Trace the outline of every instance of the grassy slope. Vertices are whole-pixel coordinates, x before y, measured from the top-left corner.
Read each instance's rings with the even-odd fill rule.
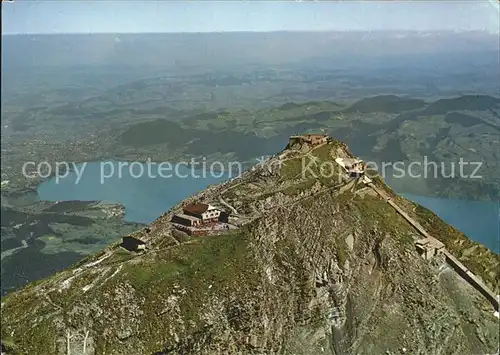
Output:
[[[430,234],[445,244],[447,249],[475,274],[481,277],[491,289],[498,293],[500,290],[500,275],[498,271],[500,267],[500,255],[493,252],[481,244],[473,241],[456,228],[446,223],[430,210],[418,204],[399,196],[387,185],[380,178],[376,178],[375,183],[393,197],[397,203],[419,222],[427,231]]]
[[[500,289],[500,281],[498,271],[500,267],[500,255],[493,253],[489,249],[478,243],[474,242],[457,229],[443,221],[431,211],[417,204],[415,211],[419,221],[429,233],[444,243],[449,251],[468,267],[474,274],[478,275],[494,290],[498,293]]]
[[[224,297],[225,292],[238,290],[242,294],[258,287],[258,276],[252,254],[248,249],[247,229],[236,233],[197,239],[173,249],[151,255],[146,258],[125,263],[120,273],[100,287],[92,290],[87,294],[82,294],[81,288],[92,281],[93,277],[90,273],[74,282],[71,287],[61,292],[55,291],[48,293],[52,303],[67,310],[77,305],[83,300],[98,300],[99,306],[107,310],[107,314],[101,316],[83,313],[80,317],[64,317],[69,322],[92,322],[94,331],[104,334],[112,327],[135,316],[116,292],[125,283],[133,288],[122,291],[132,293],[135,300],[140,300],[139,307],[144,310],[139,319],[148,320],[141,327],[140,337],[143,343],[151,344],[148,353],[156,351],[165,344],[165,336],[175,320],[166,321],[164,297],[162,295],[174,289],[185,290],[190,297],[183,297],[178,310],[182,317],[182,322],[190,326],[186,327],[186,334],[197,332],[196,325],[203,323],[199,318],[205,303],[214,293]],[[9,305],[8,312],[3,314],[3,320],[8,326],[2,327],[2,339],[11,344],[10,329],[24,330],[16,333],[16,343],[22,353],[37,353],[41,348],[46,349],[47,354],[56,352],[58,335],[54,323],[54,316],[49,309],[50,304],[39,302],[40,295],[34,286],[44,283],[50,282],[51,278],[30,285],[20,292],[12,293],[2,301]],[[116,341],[103,336],[95,343],[96,352],[100,354],[116,347]],[[38,317],[33,320],[33,313]]]
[[[46,353],[54,353],[57,346],[56,340],[59,335],[53,322],[60,316],[53,313],[53,304],[66,310],[60,320],[68,324],[79,322],[90,323],[95,333],[104,335],[119,329],[126,336],[128,327],[132,327],[136,341],[147,346],[146,353],[153,353],[168,343],[175,342],[173,332],[197,342],[208,333],[206,320],[200,318],[214,298],[234,299],[250,305],[257,296],[262,285],[262,271],[255,257],[253,246],[257,233],[251,229],[244,229],[236,233],[207,238],[200,238],[174,248],[148,254],[144,257],[132,258],[115,256],[107,263],[117,263],[126,260],[119,274],[102,285],[84,294],[80,291],[96,277],[90,272],[76,281],[67,290],[48,292],[52,304],[40,302],[40,289],[36,290],[36,286],[45,285],[57,280],[58,275],[14,293],[3,300],[8,306],[3,316],[2,338],[12,344],[10,332],[16,328],[15,340],[22,348],[22,353],[36,353],[40,348],[47,349]],[[357,197],[348,192],[339,196],[325,197],[324,205],[330,204],[332,198],[343,207],[343,217],[339,220],[350,225],[362,220],[367,235],[374,230],[378,230],[382,239],[389,235],[397,239],[393,241],[402,254],[413,248],[412,229],[389,205],[378,198],[367,195],[363,198]],[[492,283],[499,275],[490,268],[498,263],[498,257],[481,248],[470,249],[467,259],[478,264],[476,268],[464,259],[463,247],[471,243],[429,211],[417,208],[416,212],[430,233],[438,233],[449,249],[483,278]],[[287,269],[291,265],[296,265],[296,272],[301,271],[301,263],[297,264],[297,247],[288,239],[282,239],[277,245],[276,256]],[[341,266],[350,258],[350,253],[343,238],[336,236],[332,254]],[[112,337],[101,336],[94,345],[97,353],[101,353],[120,350],[121,343]],[[300,204],[305,210],[314,207],[321,220],[327,219],[330,212],[326,208],[317,210],[319,198],[303,200]],[[321,161],[331,161],[330,148],[339,146],[338,141],[319,148],[311,153]],[[285,168],[285,179],[296,176],[296,161],[290,160],[291,167]],[[106,315],[92,314],[92,302],[106,310]],[[78,315],[74,313],[80,303],[91,310]],[[172,295],[178,299],[173,310],[170,302]],[[185,351],[190,351],[188,339]],[[70,309],[73,314],[65,314]],[[232,328],[240,326],[235,323]]]

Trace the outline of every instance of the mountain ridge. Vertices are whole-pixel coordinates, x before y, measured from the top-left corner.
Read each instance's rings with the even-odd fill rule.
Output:
[[[285,150],[239,177],[208,188],[182,202],[204,201],[229,204],[237,211],[240,228],[235,232],[200,238],[190,238],[176,231],[170,223],[171,217],[183,204],[177,205],[146,228],[131,235],[148,242],[149,250],[142,254],[127,253],[116,244],[66,270],[11,294],[2,300],[2,342],[11,354],[33,353],[60,354],[72,353],[99,354],[139,353],[144,354],[318,354],[446,353],[455,354],[495,352],[498,341],[498,320],[488,302],[439,258],[424,260],[414,249],[418,233],[384,200],[357,180],[348,179],[334,160],[354,157],[343,143],[332,140],[315,148],[289,145]],[[398,196],[376,176],[372,182],[438,237],[464,263],[477,260],[476,272],[497,292],[499,258],[485,248],[469,240],[430,212]],[[301,176],[302,159],[331,163],[332,177],[313,177],[322,169],[315,164],[309,173]]]

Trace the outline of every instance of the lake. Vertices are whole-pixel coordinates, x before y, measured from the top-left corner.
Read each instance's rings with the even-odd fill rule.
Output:
[[[38,189],[39,199],[51,201],[76,200],[100,200],[119,203],[125,206],[125,220],[133,222],[150,223],[174,205],[210,185],[224,181],[227,177],[213,177],[208,174],[204,177],[194,177],[190,168],[184,167],[179,167],[179,173],[189,177],[152,178],[145,174],[140,177],[134,177],[134,172],[130,173],[129,169],[123,169],[121,177],[117,174],[101,182],[101,164],[97,162],[91,162],[86,165],[79,182],[75,184],[77,175],[74,171],[58,182],[53,178],[42,183]],[[408,194],[402,194],[407,198],[414,201],[431,210],[448,223],[455,226],[472,239],[485,245],[496,253],[500,253],[499,232],[499,208],[500,202],[460,200],[419,196]],[[118,162],[113,162],[116,172]],[[197,176],[202,174],[198,171]]]
[[[153,169],[153,175],[148,175],[146,165],[142,163],[145,173],[138,178],[138,169],[121,169],[122,173],[119,175],[118,162],[112,162],[115,173],[112,177],[101,180],[101,171],[109,175],[112,169],[106,170],[110,166],[103,166],[102,171],[100,162],[90,162],[85,166],[77,185],[77,173],[73,171],[65,178],[61,178],[57,183],[55,177],[40,184],[37,190],[40,199],[50,201],[80,200],[84,201],[97,200],[121,203],[125,208],[125,220],[131,222],[150,223],[173,206],[188,197],[202,190],[211,184],[215,184],[225,181],[227,177],[211,177],[208,172],[204,179],[201,171],[196,171],[194,175],[189,167],[179,166],[177,176],[161,178]],[[82,164],[77,167],[81,169]],[[156,175],[156,178],[149,177]],[[188,176],[183,178],[178,176]]]

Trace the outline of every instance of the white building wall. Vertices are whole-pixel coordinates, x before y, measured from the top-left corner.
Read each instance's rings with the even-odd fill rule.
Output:
[[[203,213],[202,216],[202,217],[204,220],[209,219],[219,218],[219,217],[221,213],[220,211],[214,208],[215,209],[210,209]]]

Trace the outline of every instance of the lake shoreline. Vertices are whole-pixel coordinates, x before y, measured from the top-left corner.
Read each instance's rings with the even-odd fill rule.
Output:
[[[102,185],[98,184],[99,180],[96,175],[101,163],[109,161],[88,162],[87,176],[82,176],[78,189],[75,189],[74,176],[55,184],[53,178],[40,184],[37,190],[38,198],[49,201],[80,200],[84,201],[89,198],[93,200],[108,201],[125,206],[124,222],[147,224],[151,223],[178,203],[212,184],[218,184],[228,179],[228,177],[214,178],[210,176],[195,178],[191,176],[184,178],[177,177],[159,178],[151,178],[144,176],[137,178],[126,174],[120,178],[112,177]],[[454,226],[465,234],[470,239],[484,245],[496,253],[500,253],[500,248],[494,239],[495,207],[497,212],[500,201],[477,200],[454,198],[447,198],[408,193],[397,192],[398,194],[427,208],[437,215],[446,222]],[[482,228],[475,228],[466,222],[474,210],[481,208],[481,215],[474,219],[482,220]],[[182,172],[188,174],[190,167],[183,167]],[[473,206],[470,210],[466,210],[468,205]],[[121,161],[111,161],[118,165]]]

